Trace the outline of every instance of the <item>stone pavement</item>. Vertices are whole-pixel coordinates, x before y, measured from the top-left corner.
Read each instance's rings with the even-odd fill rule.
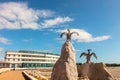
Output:
[[[16,70],[18,71],[11,71],[0,74],[0,80],[25,80],[23,74],[22,76],[22,71]]]

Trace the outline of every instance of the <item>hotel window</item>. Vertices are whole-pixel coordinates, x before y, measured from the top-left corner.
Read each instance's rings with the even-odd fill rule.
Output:
[[[8,56],[10,57],[10,53]]]
[[[10,59],[7,60],[10,61]]]
[[[15,59],[12,60],[15,61]]]

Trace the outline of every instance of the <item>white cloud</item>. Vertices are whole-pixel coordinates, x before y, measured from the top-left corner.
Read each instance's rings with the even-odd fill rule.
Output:
[[[4,51],[2,50],[4,49],[0,47],[0,52]]]
[[[76,52],[81,52],[81,50],[77,49],[76,48]]]
[[[106,40],[110,38],[110,35],[106,35],[94,37],[93,38],[92,34],[91,34],[86,31],[82,29],[70,29],[72,33],[73,32],[78,32],[79,34],[79,36],[78,36],[75,34],[72,35],[72,39],[75,40],[77,40],[79,42],[93,42]],[[59,33],[66,32],[68,31],[66,29],[62,30],[58,30],[55,32],[61,32]],[[65,38],[65,37],[64,36],[64,38]]]
[[[56,17],[58,18],[47,20],[46,20],[42,23],[41,24],[42,28],[48,28],[55,25],[59,25],[59,24],[68,22],[73,21],[73,19],[69,17]]]
[[[4,37],[0,37],[0,43],[7,44],[11,44],[11,41]]]
[[[4,55],[4,50],[1,46],[0,49],[0,56],[4,56],[5,54]],[[1,62],[3,59],[0,59]]]
[[[22,41],[27,42],[29,42],[33,40],[31,39],[25,39]]]
[[[40,10],[31,8],[30,9],[26,3],[10,2],[6,3],[0,3],[0,29],[39,29],[51,27],[55,25],[59,25],[57,24],[68,22],[72,20],[71,18],[67,17],[58,17],[54,19],[53,16],[54,18],[54,13],[56,12],[49,10]],[[51,20],[48,20],[48,18],[51,18]],[[41,27],[40,23],[41,24],[43,25]],[[42,22],[43,22],[45,23],[41,23]]]

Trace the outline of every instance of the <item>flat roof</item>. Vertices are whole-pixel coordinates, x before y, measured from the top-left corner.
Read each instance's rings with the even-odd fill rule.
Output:
[[[56,54],[48,52],[43,52],[37,51],[25,50],[20,50],[18,51],[12,51],[14,52],[25,53],[38,54],[47,54],[60,56],[60,54]]]
[[[0,61],[0,63],[10,63],[5,61],[4,61]]]

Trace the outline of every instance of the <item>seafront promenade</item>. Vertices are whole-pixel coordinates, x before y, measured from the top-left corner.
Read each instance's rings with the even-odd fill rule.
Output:
[[[24,70],[26,69],[19,70],[21,69],[17,70],[14,71],[12,70],[5,72],[1,73],[0,76],[0,80],[25,80],[24,76],[22,75],[22,71],[25,71],[30,74],[34,76],[32,77],[37,76],[41,76],[42,75],[49,79],[50,79],[50,74],[51,76],[52,69],[48,68],[50,69],[44,69],[46,68],[42,69],[35,69],[37,70],[32,69]],[[120,80],[120,67],[107,67],[108,71],[112,74],[115,79],[116,80]],[[0,70],[1,70],[1,69],[0,68]],[[8,70],[8,69],[7,68],[7,70]],[[39,80],[39,79],[38,78],[38,80]]]
[[[50,76],[52,71],[52,68],[47,68],[33,69],[20,68],[16,68],[16,70],[15,70],[8,68],[0,68],[0,73],[1,71],[0,76],[0,80],[29,80],[27,79],[35,80],[39,80],[43,79],[46,80],[50,80]]]
[[[18,70],[14,71],[10,71],[0,74],[0,80],[25,80],[24,76],[22,74],[22,70]]]

